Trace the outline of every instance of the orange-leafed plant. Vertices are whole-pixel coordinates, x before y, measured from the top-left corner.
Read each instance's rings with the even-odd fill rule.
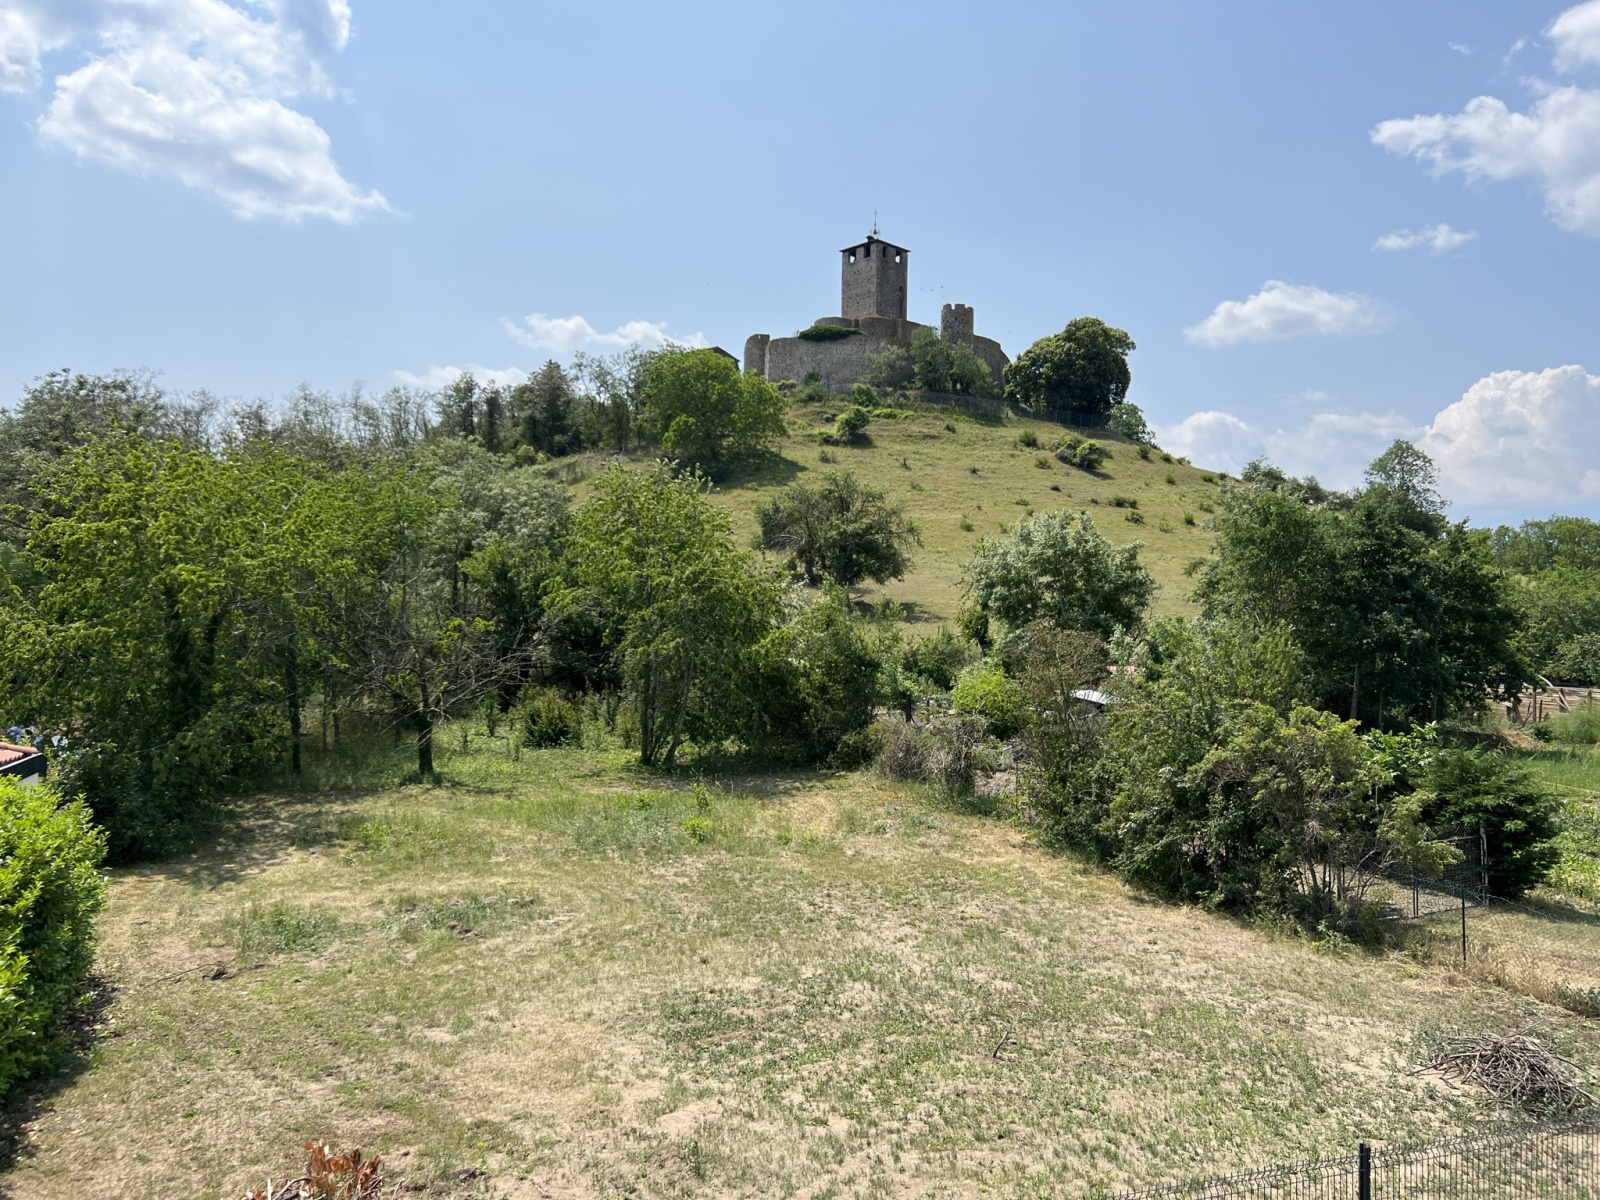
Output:
[[[380,1157],[364,1159],[358,1148],[344,1154],[330,1153],[324,1141],[305,1143],[308,1156],[303,1176],[275,1184],[269,1177],[263,1186],[252,1188],[241,1200],[376,1200],[383,1183]]]

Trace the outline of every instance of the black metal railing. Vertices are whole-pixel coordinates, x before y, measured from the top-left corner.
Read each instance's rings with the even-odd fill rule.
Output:
[[[1600,1118],[1585,1118],[1487,1131],[1422,1145],[1375,1148],[1363,1143],[1355,1154],[1115,1194],[1115,1200],[1593,1200],[1600,1195]]]

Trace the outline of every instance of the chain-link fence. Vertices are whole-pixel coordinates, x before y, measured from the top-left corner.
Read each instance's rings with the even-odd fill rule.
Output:
[[[1374,1148],[1364,1144],[1352,1155],[1116,1194],[1115,1200],[1448,1200],[1592,1200],[1600,1195],[1600,1119],[1590,1118],[1478,1133],[1418,1146]]]

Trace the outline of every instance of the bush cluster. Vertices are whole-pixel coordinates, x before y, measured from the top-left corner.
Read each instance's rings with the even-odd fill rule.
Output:
[[[98,870],[106,849],[105,834],[93,825],[88,809],[81,802],[63,803],[52,786],[23,786],[10,777],[0,777],[0,1093],[49,1065],[63,1040],[62,1021],[82,1000],[84,980],[93,959],[93,921],[104,902],[105,880]]]

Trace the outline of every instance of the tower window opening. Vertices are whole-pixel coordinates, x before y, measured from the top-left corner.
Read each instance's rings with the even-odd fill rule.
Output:
[[[853,264],[856,260],[856,253],[852,251],[848,256],[848,261]]]
[[[894,260],[898,265],[902,260],[902,252],[897,252]]]

